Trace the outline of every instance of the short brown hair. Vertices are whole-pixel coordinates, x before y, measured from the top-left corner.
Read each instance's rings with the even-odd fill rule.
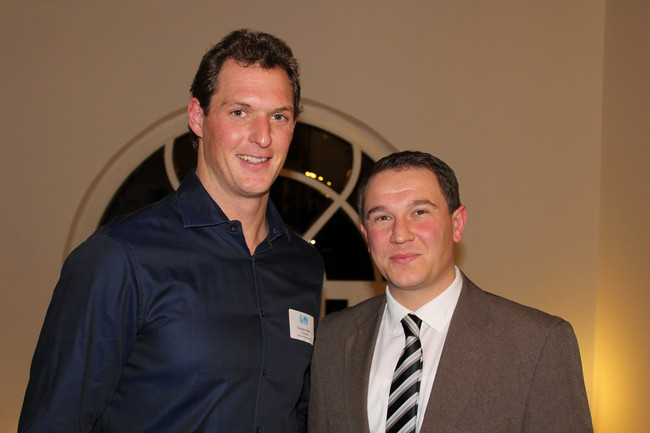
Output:
[[[388,155],[378,160],[359,184],[358,193],[358,212],[363,225],[365,222],[365,217],[364,213],[365,199],[368,184],[371,178],[377,174],[386,170],[393,170],[397,171],[414,168],[423,168],[431,171],[437,178],[442,192],[449,209],[450,214],[461,206],[458,182],[454,172],[445,162],[434,156],[428,153],[416,151],[403,151]]]

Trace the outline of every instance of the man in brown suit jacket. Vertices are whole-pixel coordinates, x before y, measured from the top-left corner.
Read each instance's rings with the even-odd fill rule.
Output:
[[[453,255],[454,244],[460,242],[467,219],[467,209],[460,204],[457,181],[451,168],[437,158],[422,152],[403,152],[387,156],[377,163],[359,189],[359,211],[362,231],[366,237],[373,260],[387,281],[387,293],[323,318],[317,334],[312,364],[309,433],[382,433],[389,431],[432,433],[514,432],[565,433],[593,432],[585,390],[578,346],[571,325],[562,319],[485,292],[472,283],[455,265]],[[387,416],[393,409],[392,371],[405,344],[409,347],[409,331],[397,325],[406,313],[422,318],[417,344],[420,356],[413,386],[415,394],[387,420]],[[391,426],[397,417],[409,418],[404,426]]]

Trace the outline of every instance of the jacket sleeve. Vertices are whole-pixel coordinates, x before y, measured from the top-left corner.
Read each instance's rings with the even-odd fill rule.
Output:
[[[315,340],[314,349],[311,366],[310,393],[310,402],[308,422],[308,429],[309,433],[324,433],[329,431],[327,416],[327,400],[325,396],[327,393],[325,372],[324,368],[327,363],[324,345],[326,345],[328,338],[326,335],[327,325],[327,316],[321,320]]]
[[[525,423],[524,431],[528,433],[544,433],[548,432],[567,433],[593,433],[593,428],[585,388],[578,345],[574,332],[570,324],[565,321],[560,321],[552,330],[540,354],[535,370],[526,406]]]
[[[122,244],[105,235],[95,234],[69,255],[64,265],[47,312],[32,362],[29,381],[19,422],[18,433],[48,432],[89,433],[109,403],[118,382],[121,368],[135,340],[138,316],[138,299],[136,277],[131,256]]]

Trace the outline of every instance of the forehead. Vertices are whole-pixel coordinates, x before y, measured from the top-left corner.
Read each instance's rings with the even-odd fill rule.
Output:
[[[438,203],[443,197],[437,177],[432,171],[424,168],[408,168],[400,170],[385,170],[373,176],[369,181],[366,192],[366,209],[379,205],[385,205],[385,202],[397,202],[419,200],[428,200],[440,205],[443,203]]]
[[[263,68],[259,64],[255,64],[244,66],[229,57],[223,64],[217,78],[217,87],[214,95],[235,92],[255,92],[253,93],[265,92],[270,94],[275,93],[278,97],[291,99],[293,96],[293,90],[288,76],[285,70],[280,67],[268,68]]]

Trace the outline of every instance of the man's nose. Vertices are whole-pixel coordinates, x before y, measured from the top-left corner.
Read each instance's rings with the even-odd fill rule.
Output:
[[[409,241],[413,239],[413,233],[410,227],[409,222],[402,218],[395,218],[394,220],[392,232],[391,237],[391,242],[401,244]]]
[[[255,143],[264,148],[268,147],[271,143],[271,126],[269,121],[265,116],[260,116],[254,120],[251,126],[249,137],[249,141]]]

